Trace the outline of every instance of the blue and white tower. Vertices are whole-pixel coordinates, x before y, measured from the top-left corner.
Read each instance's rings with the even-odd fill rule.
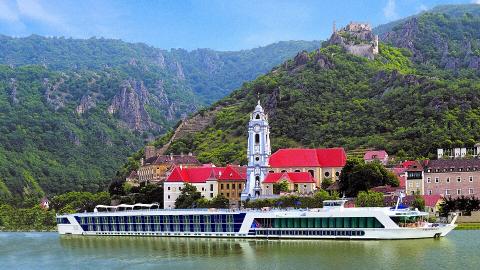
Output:
[[[267,173],[267,169],[269,166],[269,158],[271,154],[271,150],[269,134],[269,130],[268,117],[265,113],[259,101],[251,115],[248,127],[248,143],[247,156],[248,160],[247,177],[245,188],[241,195],[241,200],[245,200],[249,198],[258,198],[261,194],[261,184],[265,178]]]

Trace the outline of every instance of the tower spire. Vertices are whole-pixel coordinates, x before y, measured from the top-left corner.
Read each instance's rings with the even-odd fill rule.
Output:
[[[262,190],[261,185],[267,174],[268,162],[271,153],[268,118],[260,104],[259,92],[257,94],[258,100],[255,108],[251,115],[248,127],[247,160],[248,160],[246,185],[241,194],[241,200],[246,200],[250,198],[254,199],[260,197],[262,194]]]

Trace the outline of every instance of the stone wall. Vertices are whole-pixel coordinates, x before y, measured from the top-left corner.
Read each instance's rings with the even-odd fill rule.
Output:
[[[471,213],[471,216],[459,216],[456,222],[459,223],[480,223],[480,211],[475,211]]]

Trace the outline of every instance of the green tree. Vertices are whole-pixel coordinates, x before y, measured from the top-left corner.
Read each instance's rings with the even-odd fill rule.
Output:
[[[416,208],[421,211],[424,211],[425,209],[425,202],[424,198],[420,195],[415,195],[414,199],[411,204],[411,207],[415,209]]]
[[[283,180],[281,181],[273,184],[273,193],[276,194],[280,194],[282,192],[288,192],[289,190],[289,183],[287,181]]]
[[[331,177],[327,177],[323,179],[321,184],[321,188],[324,190],[326,190],[329,186],[333,184],[333,181]]]
[[[107,192],[92,193],[88,192],[69,192],[64,194],[58,195],[52,198],[50,204],[52,208],[61,213],[80,212],[85,212],[83,211],[92,212],[96,205],[110,205],[111,198],[109,193]]]
[[[209,207],[214,208],[229,208],[229,200],[224,196],[220,194],[219,194],[210,201]]]
[[[175,208],[180,209],[184,209],[197,207],[196,202],[201,198],[201,194],[197,189],[196,187],[186,182],[182,189],[181,193],[175,202]]]
[[[386,185],[397,186],[399,185],[399,181],[393,173],[389,171],[381,164],[377,162],[365,163],[359,159],[349,159],[342,170],[339,181],[339,187],[341,192],[345,192],[345,195],[351,197],[356,197],[360,191],[367,191],[372,188],[377,186]]]
[[[142,200],[136,200],[136,202],[143,203],[159,203],[161,208],[163,208],[163,193],[164,191],[162,186],[151,184],[147,184],[147,185],[141,188],[139,192],[139,193],[143,195],[143,196]]]
[[[358,207],[383,207],[384,205],[384,198],[383,194],[379,192],[367,191],[360,191],[355,201],[355,205]]]

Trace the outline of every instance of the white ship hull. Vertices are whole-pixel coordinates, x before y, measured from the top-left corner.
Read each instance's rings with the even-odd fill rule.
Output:
[[[436,224],[424,222],[407,225],[394,222],[395,217],[402,216],[402,212],[392,210],[388,208],[343,208],[337,208],[310,210],[243,211],[245,212],[194,210],[142,210],[111,212],[74,214],[57,216],[59,235],[131,236],[170,237],[209,237],[232,238],[275,239],[341,239],[352,240],[375,239],[410,239],[443,237],[457,226],[453,224]]]

